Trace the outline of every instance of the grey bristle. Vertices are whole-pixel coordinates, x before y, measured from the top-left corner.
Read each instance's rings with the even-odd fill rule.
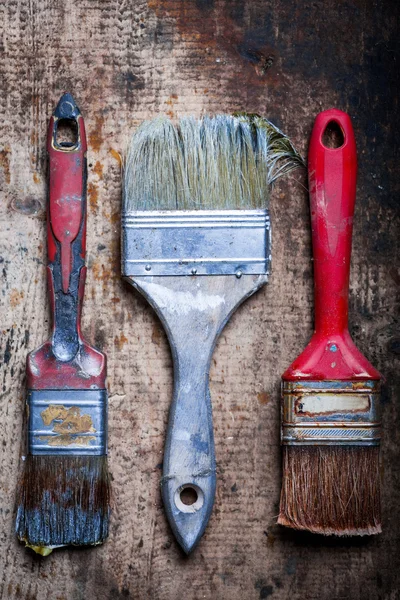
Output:
[[[110,480],[106,456],[37,456],[27,455],[25,466],[18,485],[17,504],[16,532],[19,539],[40,553],[40,549],[68,545],[96,545],[102,543],[108,536],[110,509]]]
[[[180,119],[176,125],[164,117],[145,122],[137,129],[130,142],[124,166],[124,210],[175,210],[264,208],[268,206],[270,186],[278,178],[304,163],[288,138],[268,120],[257,116],[245,115],[236,116],[218,115],[199,119],[188,117]]]

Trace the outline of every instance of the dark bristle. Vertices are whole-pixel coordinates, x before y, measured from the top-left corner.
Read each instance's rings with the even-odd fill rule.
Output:
[[[348,535],[371,535],[381,532],[380,486],[379,459],[379,446],[283,446],[283,478],[278,523],[295,529],[306,530],[319,534],[344,536]]]
[[[19,539],[30,546],[48,547],[66,545],[94,545],[102,543],[108,535],[110,508],[110,481],[106,456],[35,456],[29,455],[26,460],[24,470],[18,487],[16,531]]]

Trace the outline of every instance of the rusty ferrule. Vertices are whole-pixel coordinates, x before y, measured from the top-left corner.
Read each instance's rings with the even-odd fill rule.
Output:
[[[27,405],[29,413],[28,450],[31,455],[107,455],[107,390],[30,390],[28,394]]]
[[[282,445],[344,445],[371,446],[380,444],[381,434],[380,411],[380,381],[282,381],[282,420],[281,441]]]

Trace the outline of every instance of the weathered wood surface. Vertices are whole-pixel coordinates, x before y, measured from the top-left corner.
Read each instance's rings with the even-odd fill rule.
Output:
[[[281,0],[181,0],[6,0],[0,4],[1,49],[0,62],[1,301],[0,508],[0,597],[45,600],[129,598],[137,600],[289,598],[293,600],[394,599],[399,597],[399,506],[400,502],[398,377],[400,345],[396,299],[399,284],[398,137],[398,59],[396,2],[379,3],[372,0],[309,1]],[[182,556],[166,523],[159,490],[163,444],[172,389],[172,364],[165,334],[151,308],[119,276],[120,165],[118,159],[135,124],[160,113],[176,115],[241,110],[264,113],[291,135],[305,153],[315,113],[333,105],[351,113],[357,137],[360,164],[351,282],[351,328],[356,342],[387,379],[384,395],[383,489],[384,533],[372,539],[337,540],[288,531],[276,525],[280,484],[279,411],[279,376],[311,336],[312,324],[312,280],[308,204],[302,173],[275,187],[271,205],[273,233],[273,268],[270,283],[242,306],[222,334],[214,356],[211,375],[218,471],[216,507],[205,535],[191,558]],[[88,276],[84,314],[85,335],[109,355],[110,463],[114,481],[115,505],[109,542],[96,549],[56,551],[45,560],[19,546],[13,534],[13,509],[16,479],[24,449],[23,435],[24,371],[25,354],[43,341],[49,329],[45,290],[45,134],[49,116],[63,90],[74,92],[85,117],[89,138]]]

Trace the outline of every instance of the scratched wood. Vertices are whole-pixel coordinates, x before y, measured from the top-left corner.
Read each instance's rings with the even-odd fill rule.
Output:
[[[6,0],[0,3],[1,50],[0,57],[1,312],[0,491],[0,598],[39,600],[150,599],[159,600],[196,599],[393,600],[399,597],[399,533],[400,475],[398,454],[400,417],[398,404],[400,339],[398,327],[399,250],[398,83],[397,2],[366,0],[310,1],[266,0]],[[149,304],[119,277],[119,223],[121,184],[119,155],[136,123],[159,114],[179,115],[241,110],[265,114],[290,135],[304,154],[316,112],[333,106],[347,110],[353,118],[360,162],[351,281],[351,329],[358,346],[387,378],[383,398],[383,535],[374,538],[338,540],[292,532],[276,525],[280,484],[279,411],[279,376],[308,341],[312,330],[312,273],[308,204],[302,172],[277,185],[272,195],[273,267],[270,283],[239,309],[220,337],[211,370],[218,476],[217,502],[206,533],[194,554],[186,559],[175,544],[162,508],[159,485],[165,429],[172,390],[172,364],[166,337]],[[58,550],[44,560],[18,545],[12,529],[16,479],[23,453],[24,356],[43,341],[50,330],[45,289],[45,134],[49,116],[63,90],[73,92],[83,112],[89,136],[88,276],[84,312],[84,330],[88,339],[107,353],[110,406],[109,460],[114,482],[115,505],[109,541],[100,548]]]

